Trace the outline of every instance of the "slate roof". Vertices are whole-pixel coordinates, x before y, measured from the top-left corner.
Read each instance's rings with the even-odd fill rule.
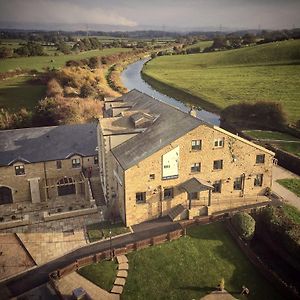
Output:
[[[78,154],[82,156],[92,156],[97,154],[96,150],[97,144],[97,123],[86,123],[88,124],[64,125],[60,126],[42,127],[7,130],[0,131],[0,166],[9,165],[16,161],[32,162],[38,162],[54,160],[66,159],[74,154]]]
[[[111,150],[113,154],[124,169],[128,169],[151,155],[198,126],[206,123],[188,114],[183,112],[176,108],[155,99],[137,90],[133,90],[117,99],[119,101],[123,101],[132,105],[133,109],[137,111],[141,111],[159,117],[145,131],[117,146]]]

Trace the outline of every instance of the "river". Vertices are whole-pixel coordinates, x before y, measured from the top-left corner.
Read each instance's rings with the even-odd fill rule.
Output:
[[[125,87],[129,90],[136,89],[144,93],[149,95],[158,100],[168,104],[172,106],[176,107],[185,112],[187,112],[190,110],[190,106],[187,105],[183,102],[177,100],[159,92],[143,80],[141,76],[141,71],[144,65],[150,58],[145,58],[129,65],[127,67],[121,74],[121,79]],[[197,117],[208,123],[219,126],[220,122],[219,115],[212,113],[202,109],[198,111],[196,108]]]

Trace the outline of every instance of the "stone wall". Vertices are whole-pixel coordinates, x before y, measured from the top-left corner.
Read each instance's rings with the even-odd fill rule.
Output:
[[[254,145],[219,128],[214,128],[204,125],[200,126],[150,156],[131,168],[124,172],[126,219],[122,219],[128,226],[166,214],[173,207],[179,204],[187,205],[188,201],[187,197],[187,193],[180,189],[180,184],[193,177],[207,181],[212,184],[214,181],[221,180],[221,193],[212,193],[212,200],[216,200],[220,201],[231,198],[247,197],[263,195],[267,188],[271,186],[272,177],[273,153],[259,146]],[[178,178],[166,180],[162,180],[162,156],[173,149],[179,145],[179,174]],[[233,182],[236,177],[240,177],[243,173],[245,177],[244,191],[233,189]],[[173,199],[167,200],[163,200],[163,194],[164,188],[174,187],[174,195]],[[202,140],[202,149],[198,151],[191,151],[191,140]],[[136,192],[146,192],[146,203],[136,204]],[[262,186],[254,187],[254,178],[256,174],[263,174],[263,182]],[[220,160],[223,159],[223,169],[219,170],[213,170],[213,164],[214,160]],[[191,173],[191,165],[194,163],[201,163],[201,171],[198,173]],[[219,148],[214,148],[214,140],[218,138],[224,139],[224,146]],[[262,164],[256,164],[256,155],[265,153],[265,162]],[[200,198],[208,204],[208,192],[200,192]],[[119,196],[118,199],[121,207],[124,200]],[[150,174],[154,174],[155,178],[150,180]]]

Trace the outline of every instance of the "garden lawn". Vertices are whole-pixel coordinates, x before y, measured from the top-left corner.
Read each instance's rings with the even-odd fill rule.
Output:
[[[230,105],[242,102],[275,101],[282,104],[290,122],[296,122],[300,115],[300,104],[299,100],[300,86],[300,40],[293,40],[248,47],[233,50],[210,53],[204,53],[188,55],[178,55],[158,57],[147,63],[143,70],[145,80],[158,89],[174,97],[178,91],[185,93],[185,98],[180,93],[180,100],[187,101],[192,100],[205,108],[218,112]]]
[[[111,230],[111,236],[114,236],[129,232],[130,232],[129,228],[125,227],[122,223],[112,224],[108,222],[99,222],[101,223],[96,223],[88,225],[87,226],[87,232],[89,239],[90,243],[95,241],[100,240],[103,238],[107,238],[110,236],[109,233]]]
[[[246,285],[250,290],[250,294],[247,299],[273,299],[282,299],[277,292],[260,274],[251,264],[243,254],[225,228],[223,223],[215,223],[204,226],[194,226],[189,228],[187,232],[188,236],[175,241],[165,243],[158,246],[153,246],[146,249],[133,252],[127,255],[129,262],[129,272],[122,298],[126,300],[163,299],[198,299],[211,292],[215,289],[222,277],[225,279],[225,288],[235,297],[241,299],[246,299],[245,297],[240,295],[242,285]],[[97,277],[96,272],[91,268],[89,272],[91,278]]]
[[[291,179],[280,179],[276,181],[283,186],[288,189],[299,197],[300,197],[300,179],[293,178]]]
[[[33,77],[27,76],[20,76],[18,77],[11,78],[4,80],[0,81],[0,108],[5,108],[10,110],[15,111],[21,108],[27,108],[28,110],[32,110],[39,100],[40,100],[45,96],[46,86],[38,84],[32,84],[29,80]]]
[[[28,57],[12,58],[4,59],[0,60],[0,72],[5,72],[16,69],[16,68],[29,69],[29,70],[34,69],[38,71],[43,71],[46,67],[53,68],[59,68],[65,65],[66,61],[71,60],[75,60],[86,59],[95,56],[103,56],[127,51],[131,51],[131,49],[121,48],[107,48],[109,49],[98,50],[94,50],[83,52],[76,54],[64,55],[54,56],[56,55],[48,56],[40,56]]]
[[[245,130],[244,133],[254,138],[260,139],[271,140],[279,140],[292,141],[296,141],[300,142],[300,139],[289,134],[280,132],[272,131],[253,130]]]
[[[108,261],[103,261],[99,263],[95,263],[91,265],[82,268],[78,270],[78,273],[100,287],[108,291],[112,289],[116,276],[117,272],[117,263],[114,261],[106,260]]]

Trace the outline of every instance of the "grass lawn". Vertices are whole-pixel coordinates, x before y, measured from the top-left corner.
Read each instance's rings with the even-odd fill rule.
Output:
[[[291,153],[300,157],[300,141],[299,143],[295,143],[281,142],[279,143],[277,142],[272,144],[275,144],[273,145],[287,152]]]
[[[108,49],[98,50],[94,50],[83,52],[76,54],[65,55],[53,56],[55,55],[49,56],[42,56],[28,57],[12,58],[4,59],[0,61],[0,72],[6,72],[10,70],[13,70],[17,68],[28,69],[34,69],[42,72],[44,68],[48,67],[53,68],[57,68],[61,67],[65,65],[66,61],[71,60],[78,60],[86,58],[89,58],[93,56],[103,56],[120,52],[131,51],[131,49],[121,48],[110,48]]]
[[[78,273],[97,285],[106,290],[109,291],[111,290],[116,277],[117,271],[117,263],[114,261],[106,260],[108,261],[103,261],[100,263],[95,263],[91,265],[82,268],[78,270]]]
[[[295,207],[290,205],[284,204],[283,207],[284,213],[294,222],[298,224],[300,224],[300,211]]]
[[[244,133],[254,138],[260,139],[273,140],[278,140],[295,141],[299,141],[300,143],[300,139],[289,134],[280,132],[272,131],[253,130],[245,130]]]
[[[293,178],[295,179],[281,179],[277,180],[277,182],[291,191],[299,197],[300,197],[300,179]]]
[[[300,104],[298,100],[300,91],[300,40],[293,40],[243,48],[235,50],[187,55],[179,55],[158,57],[146,64],[143,70],[145,75],[165,85],[167,91],[172,97],[177,89],[187,94],[185,101],[192,97],[197,97],[199,102],[204,108],[208,107],[205,102],[213,103],[216,111],[219,111],[230,105],[245,101],[246,102],[255,102],[261,100],[270,101],[275,101],[281,103],[286,111],[290,122],[294,122],[299,119],[300,111]],[[159,84],[155,85],[155,81],[150,83],[160,90]]]
[[[128,254],[129,264],[129,272],[122,298],[135,300],[142,299],[199,299],[214,290],[222,277],[225,279],[225,288],[237,298],[242,299],[246,299],[245,297],[240,295],[241,287],[244,283],[250,290],[250,294],[247,299],[253,299],[257,300],[262,299],[283,299],[271,285],[263,278],[242,253],[222,223],[215,223],[205,226],[194,226],[188,229],[188,236],[175,241],[152,247]],[[90,277],[94,277],[92,273]]]
[[[15,111],[21,108],[26,108],[30,110],[34,108],[37,103],[45,94],[46,87],[43,85],[33,84],[28,81],[32,78],[29,76],[21,76],[12,78],[0,81],[0,108],[6,108],[10,110]]]
[[[119,223],[115,224],[111,224],[108,222],[100,222],[102,223],[98,223],[87,225],[87,232],[89,239],[90,243],[95,241],[100,240],[103,238],[107,238],[109,237],[109,233],[111,230],[112,236],[114,236],[119,235],[125,233],[130,232],[129,228],[125,227],[123,224]]]

